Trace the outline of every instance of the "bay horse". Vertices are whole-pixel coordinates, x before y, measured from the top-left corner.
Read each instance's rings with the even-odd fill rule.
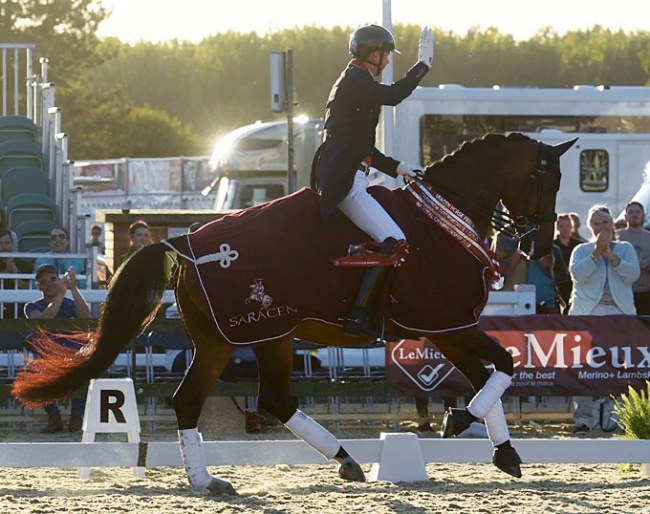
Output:
[[[290,430],[330,460],[339,462],[338,475],[348,481],[365,481],[362,468],[331,433],[295,406],[290,388],[294,337],[329,346],[368,345],[367,337],[342,334],[342,325],[364,270],[361,266],[337,266],[350,244],[362,242],[368,237],[351,224],[334,228],[324,227],[319,218],[317,193],[305,187],[295,194],[215,220],[194,232],[143,247],[118,269],[110,284],[95,333],[85,335],[85,347],[75,354],[41,340],[42,358],[30,362],[13,384],[13,395],[25,405],[33,407],[63,399],[103,372],[115,359],[124,346],[147,327],[160,307],[167,282],[164,261],[171,248],[179,255],[172,283],[186,332],[195,346],[194,358],[173,399],[184,466],[191,488],[216,494],[237,494],[231,483],[209,474],[197,425],[204,400],[216,384],[237,344],[251,345],[258,361],[259,407],[274,415]],[[460,148],[424,169],[424,179],[393,190],[377,185],[369,189],[405,231],[410,250],[406,261],[392,272],[392,280],[384,289],[374,311],[390,332],[406,339],[428,338],[471,383],[476,393],[466,409],[445,413],[442,437],[456,436],[477,418],[484,418],[493,449],[493,463],[504,472],[519,478],[521,460],[511,444],[501,400],[514,372],[512,355],[478,328],[478,318],[487,300],[491,282],[499,275],[495,259],[484,242],[496,212],[506,221],[503,229],[519,240],[520,249],[535,260],[551,252],[554,234],[555,200],[560,184],[560,157],[576,140],[550,146],[520,134],[492,135],[461,144]],[[500,200],[508,212],[494,211]],[[493,373],[486,368],[485,361],[494,366]]]

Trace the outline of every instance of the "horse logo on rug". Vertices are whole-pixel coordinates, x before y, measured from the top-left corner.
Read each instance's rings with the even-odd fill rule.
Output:
[[[259,302],[262,306],[263,309],[267,309],[271,306],[273,302],[273,298],[269,295],[265,294],[263,279],[255,279],[254,283],[249,286],[251,290],[251,294],[245,301],[246,305],[252,301]]]

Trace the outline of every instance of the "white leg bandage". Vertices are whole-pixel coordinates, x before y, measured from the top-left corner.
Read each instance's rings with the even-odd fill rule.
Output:
[[[493,445],[496,446],[510,439],[508,426],[502,404],[503,403],[499,400],[485,417],[485,424],[488,434],[488,436]]]
[[[484,386],[471,400],[467,408],[471,414],[478,418],[484,418],[502,396],[511,383],[512,377],[500,371],[495,371],[489,378]]]
[[[211,484],[213,479],[207,470],[204,452],[202,445],[202,436],[195,427],[191,429],[178,430],[179,440],[183,461],[188,479],[193,488],[200,490],[208,489]]]
[[[295,414],[284,424],[288,429],[298,437],[302,439],[312,447],[329,459],[332,460],[338,452],[340,448],[340,443],[332,434],[319,424],[300,410],[296,410]]]

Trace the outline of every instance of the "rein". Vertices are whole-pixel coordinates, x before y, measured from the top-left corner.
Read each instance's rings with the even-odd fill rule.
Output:
[[[500,277],[500,268],[497,256],[480,237],[474,224],[470,218],[459,210],[429,184],[422,181],[412,181],[404,188],[410,195],[409,197],[420,210],[465,248],[488,267],[492,278],[495,283],[499,283]]]

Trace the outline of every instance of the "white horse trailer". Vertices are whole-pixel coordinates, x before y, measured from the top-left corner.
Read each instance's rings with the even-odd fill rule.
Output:
[[[617,214],[642,184],[645,165],[650,159],[650,87],[627,87],[579,86],[564,89],[516,88],[496,87],[490,88],[471,88],[454,85],[442,85],[438,87],[418,88],[394,109],[394,128],[393,155],[400,160],[425,166],[453,150],[461,143],[491,132],[501,133],[520,132],[551,144],[579,136],[578,142],[561,159],[563,178],[557,201],[557,212],[577,212],[584,221],[588,208],[595,204],[606,204]]]

